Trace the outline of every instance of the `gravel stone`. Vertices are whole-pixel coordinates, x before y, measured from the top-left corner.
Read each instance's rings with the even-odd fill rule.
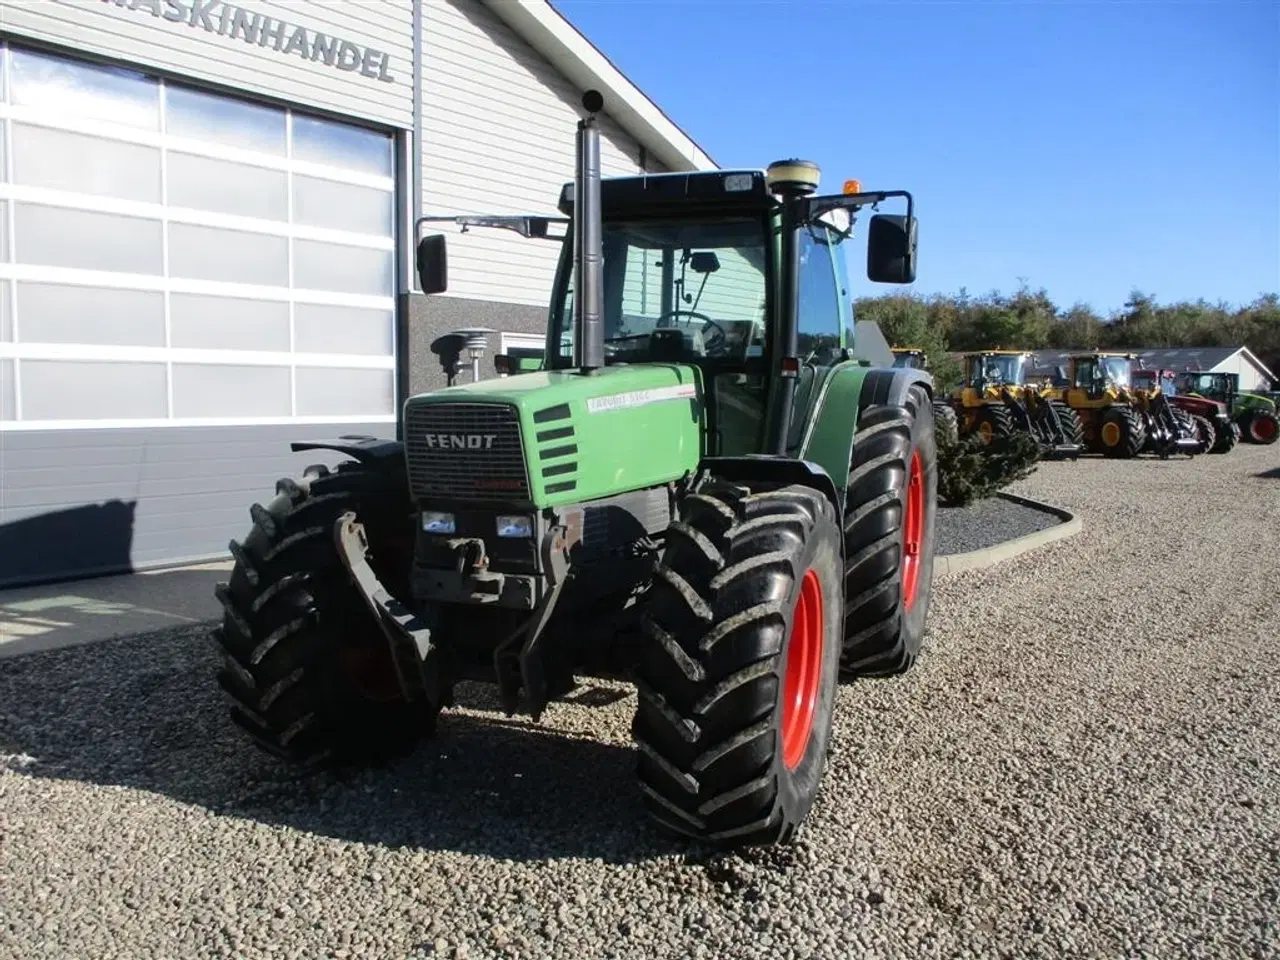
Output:
[[[1050,513],[998,497],[991,497],[977,501],[966,507],[939,507],[936,514],[936,553],[943,556],[958,554],[994,546],[1063,523],[1062,519]]]
[[[436,739],[400,765],[356,774],[298,777],[244,743],[216,695],[212,644],[194,627],[0,661],[0,959],[121,957],[492,958],[1077,957],[1280,958],[1280,590],[1280,482],[1259,476],[1277,465],[1276,448],[1241,445],[1229,456],[1045,464],[1014,490],[1080,512],[1083,533],[992,569],[937,579],[926,654],[908,676],[842,688],[831,762],[813,817],[794,845],[724,856],[664,839],[647,827],[633,782],[632,694],[605,707],[557,703],[538,726],[503,718],[485,688],[464,688]]]

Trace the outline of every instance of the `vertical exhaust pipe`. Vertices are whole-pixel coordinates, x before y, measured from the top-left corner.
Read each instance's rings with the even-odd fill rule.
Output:
[[[575,292],[573,306],[577,365],[583,374],[590,374],[604,366],[603,321],[603,275],[600,149],[598,120],[596,116],[603,108],[603,96],[595,90],[587,90],[581,101],[589,116],[578,122],[574,209]]]

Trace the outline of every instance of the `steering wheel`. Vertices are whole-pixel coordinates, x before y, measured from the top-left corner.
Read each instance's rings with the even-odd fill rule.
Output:
[[[724,329],[715,321],[707,315],[697,311],[677,308],[660,314],[655,323],[655,328],[664,328],[669,325],[664,322],[669,318],[674,318],[683,315],[703,321],[704,328],[709,327],[714,328],[715,332],[712,336],[704,340],[704,346],[708,355],[713,352],[712,345],[719,347],[727,341],[727,335]],[[691,327],[691,323],[686,323],[685,327]]]

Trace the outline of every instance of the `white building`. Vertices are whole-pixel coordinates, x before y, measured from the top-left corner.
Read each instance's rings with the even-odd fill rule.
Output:
[[[247,529],[249,503],[270,497],[275,479],[330,456],[289,453],[288,441],[347,433],[393,434],[398,397],[440,384],[430,342],[452,329],[481,324],[513,335],[542,329],[554,266],[555,246],[484,229],[450,236],[450,292],[429,302],[413,291],[413,223],[420,213],[554,213],[560,186],[573,176],[575,131],[582,89],[595,86],[607,99],[602,144],[604,174],[714,168],[712,160],[543,0],[0,0],[0,586],[225,555],[227,541]]]

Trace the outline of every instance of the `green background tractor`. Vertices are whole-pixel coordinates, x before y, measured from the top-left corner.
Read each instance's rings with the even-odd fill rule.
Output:
[[[1177,374],[1176,382],[1178,393],[1203,397],[1226,404],[1233,419],[1240,427],[1242,441],[1258,444],[1273,444],[1280,436],[1280,420],[1277,416],[1277,403],[1260,394],[1239,391],[1239,374],[1232,373],[1201,371],[1187,371]]]
[[[668,831],[719,844],[786,842],[805,819],[816,796],[827,759],[838,679],[892,676],[911,668],[920,651],[931,595],[937,474],[931,379],[923,370],[873,368],[852,358],[852,299],[845,255],[859,211],[898,197],[907,215],[874,214],[867,224],[866,274],[872,282],[911,283],[915,277],[916,220],[906,191],[817,195],[818,169],[799,160],[768,168],[601,179],[597,112],[603,99],[589,92],[579,129],[577,174],[559,198],[563,217],[437,218],[496,226],[561,245],[541,369],[412,396],[403,405],[396,441],[352,437],[294,443],[292,448],[338,450],[350,460],[279,481],[269,505],[252,505],[249,536],[231,544],[234,572],[217,591],[226,613],[215,636],[225,655],[219,677],[237,721],[262,748],[301,765],[392,760],[432,732],[460,680],[494,683],[505,711],[535,719],[586,676],[633,679],[638,693],[633,729],[640,791],[652,819]],[[446,239],[434,234],[420,239],[416,258],[424,294],[447,290]]]

